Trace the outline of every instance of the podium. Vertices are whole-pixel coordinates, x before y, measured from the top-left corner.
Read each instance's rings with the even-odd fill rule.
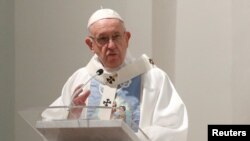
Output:
[[[86,107],[88,106],[81,107],[83,111],[80,117],[73,119],[68,119],[67,117],[69,109],[73,107],[57,106],[59,107],[36,108],[25,110],[20,113],[24,120],[46,141],[141,141],[137,136],[135,131],[133,130],[136,125],[132,123],[126,123],[126,121],[119,119],[105,120],[98,118],[98,112],[102,110],[108,110],[104,107]],[[49,113],[52,116],[45,120],[41,115],[45,116]],[[87,113],[88,108],[92,113],[92,114]],[[56,116],[53,119],[53,113]]]

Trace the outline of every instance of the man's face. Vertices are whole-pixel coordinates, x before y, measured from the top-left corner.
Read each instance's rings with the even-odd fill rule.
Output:
[[[90,36],[85,39],[86,43],[92,51],[94,53],[98,56],[104,67],[109,68],[116,68],[120,66],[123,62],[125,58],[126,54],[126,51],[128,47],[128,43],[130,38],[130,33],[126,31],[123,24],[120,20],[116,19],[103,19],[94,23],[90,28]]]

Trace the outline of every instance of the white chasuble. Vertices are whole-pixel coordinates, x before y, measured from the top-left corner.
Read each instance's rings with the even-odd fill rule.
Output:
[[[105,85],[116,89],[115,95],[113,101],[117,108],[116,110],[124,110],[124,105],[127,106],[126,102],[124,102],[123,96],[128,96],[126,86],[130,83],[136,82],[140,86],[139,90],[136,94],[140,93],[139,98],[139,104],[132,104],[133,109],[139,108],[140,113],[136,115],[137,111],[135,109],[132,118],[135,114],[134,122],[139,122],[139,127],[137,134],[141,141],[187,141],[188,125],[188,119],[186,107],[166,73],[153,64],[153,61],[148,58],[143,56],[137,60],[137,67],[124,68],[127,66],[133,64],[133,61],[128,61],[116,71],[109,72],[103,67],[95,54],[87,66],[78,70],[68,79],[63,88],[61,96],[50,105],[53,106],[66,106],[70,105],[70,98],[77,86],[84,83],[95,74],[96,70],[101,68],[104,69],[104,73],[101,77],[97,77],[91,81],[90,87],[97,86],[93,91],[102,91],[100,85]],[[63,118],[67,117],[67,110],[55,110],[54,112],[46,113],[46,111],[42,114],[44,119],[47,120],[57,118]],[[125,116],[122,112],[111,112],[111,118],[115,118],[118,117],[127,119],[131,117],[129,115]],[[86,104],[91,104],[91,94]],[[138,69],[143,68],[147,71],[142,72],[138,71]],[[102,99],[100,98],[96,105],[100,105]],[[129,101],[136,101],[131,96]],[[119,94],[119,90],[123,90],[123,92]],[[108,99],[105,103],[109,104]],[[144,138],[146,134],[148,138]],[[125,75],[119,75],[121,74],[127,74]],[[119,106],[122,109],[118,109]],[[139,72],[141,73],[134,73]]]

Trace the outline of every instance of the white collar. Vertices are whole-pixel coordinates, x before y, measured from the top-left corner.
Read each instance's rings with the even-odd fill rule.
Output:
[[[94,55],[90,61],[86,66],[87,70],[90,74],[92,76],[96,75],[96,71],[100,69],[103,69],[104,71],[102,75],[96,77],[97,80],[104,84],[106,84],[112,87],[115,87],[119,84],[127,81],[133,78],[134,77],[139,75],[147,71],[153,67],[155,65],[152,63],[152,59],[148,58],[148,56],[144,54],[139,58],[137,59],[132,59],[128,57],[126,57],[125,62],[122,66],[115,70],[109,71],[103,67],[102,63],[99,60],[97,56],[98,55]]]

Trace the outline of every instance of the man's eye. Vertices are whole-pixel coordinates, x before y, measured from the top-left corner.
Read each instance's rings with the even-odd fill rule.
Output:
[[[114,35],[113,38],[115,40],[119,40],[121,36],[122,35],[116,34],[118,35]]]
[[[101,37],[97,39],[99,43],[100,42],[106,42],[110,39],[107,37]]]

